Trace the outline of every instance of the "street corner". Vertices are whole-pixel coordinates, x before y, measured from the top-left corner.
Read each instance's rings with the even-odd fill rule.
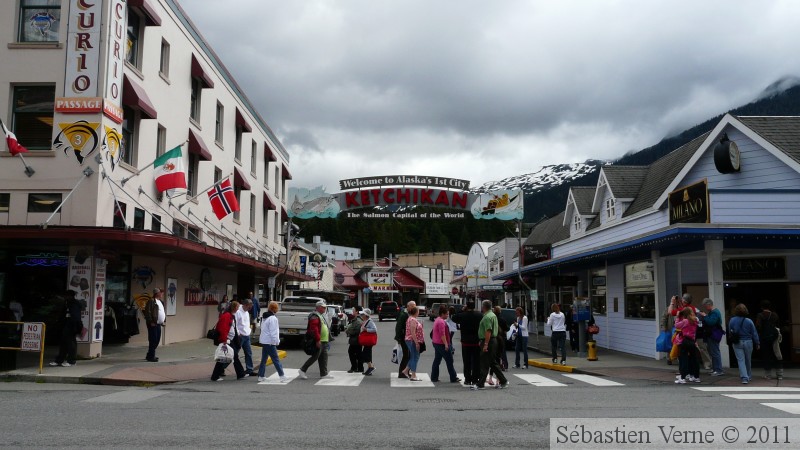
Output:
[[[553,363],[551,359],[543,358],[539,359],[529,359],[527,363],[531,366],[555,371],[567,373],[572,373],[577,371],[576,367],[569,365],[564,365],[557,363]]]

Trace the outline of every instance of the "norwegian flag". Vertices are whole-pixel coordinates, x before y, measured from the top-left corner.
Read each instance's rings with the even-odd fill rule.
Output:
[[[212,187],[208,192],[209,199],[215,214],[221,220],[234,211],[239,211],[239,205],[233,188],[229,179],[226,180]]]
[[[16,156],[17,154],[24,153],[28,152],[27,148],[19,144],[16,137],[14,133],[7,129],[4,123],[0,119],[0,126],[6,138],[8,149],[12,156]]]

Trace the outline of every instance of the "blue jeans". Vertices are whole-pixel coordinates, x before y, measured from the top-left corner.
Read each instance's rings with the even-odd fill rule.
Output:
[[[741,380],[751,380],[752,376],[751,359],[753,344],[752,340],[740,340],[738,344],[733,344],[733,348],[738,364],[738,365]]]
[[[528,336],[521,336],[519,333],[516,338],[515,347],[516,356],[515,357],[515,366],[520,366],[520,356],[521,352],[524,352],[524,362],[523,366],[527,367],[529,358],[528,353]]]
[[[417,365],[420,358],[420,354],[416,347],[415,341],[407,340],[406,343],[406,347],[408,348],[409,356],[409,361],[407,366],[411,372],[415,372],[416,374],[417,369]]]
[[[439,369],[442,359],[444,359],[451,382],[455,382],[458,377],[454,367],[453,354],[444,344],[432,344],[435,352],[431,373],[431,381],[438,381],[439,377]]]
[[[272,358],[272,363],[280,377],[284,377],[284,372],[278,354],[277,350],[277,346],[269,344],[262,344],[262,354],[261,361],[259,365],[258,373],[258,377],[264,377],[265,375],[266,363],[268,358]]]
[[[244,354],[245,360],[245,368],[248,373],[252,372],[254,367],[253,364],[251,342],[251,336],[240,336],[241,342],[241,346]]]
[[[712,371],[721,373],[723,371],[722,368],[721,354],[719,346],[721,341],[716,341],[708,337],[705,341],[709,354],[711,358],[712,366]]]
[[[155,326],[148,326],[148,350],[146,356],[146,360],[155,360],[155,352],[160,342],[161,338],[161,325],[156,324]]]

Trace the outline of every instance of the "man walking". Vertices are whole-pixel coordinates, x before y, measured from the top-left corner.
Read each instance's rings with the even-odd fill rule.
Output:
[[[395,328],[395,340],[402,351],[402,357],[399,366],[398,378],[407,378],[403,372],[407,366],[410,356],[405,343],[406,327],[406,323],[409,317],[407,311],[408,309],[416,306],[415,301],[409,301],[398,317]]]
[[[479,325],[478,336],[481,339],[480,344],[480,373],[476,382],[472,387],[473,390],[483,390],[485,382],[490,370],[497,376],[498,380],[497,388],[504,389],[508,387],[508,382],[503,373],[497,360],[498,345],[497,338],[499,327],[497,316],[492,312],[492,303],[488,300],[483,300],[482,306],[483,317]]]
[[[479,364],[480,352],[478,332],[482,315],[475,310],[475,303],[472,301],[468,301],[463,311],[453,316],[452,320],[459,325],[461,332],[462,358],[464,368],[465,386],[476,384],[480,369]]]
[[[250,313],[250,318],[252,329],[252,331],[255,331],[255,325],[260,322],[261,317],[260,310],[260,306],[259,299],[254,296],[252,290],[247,297],[251,299],[252,305],[252,310]]]
[[[164,324],[166,319],[165,310],[161,298],[164,292],[158,288],[154,288],[152,298],[146,304],[143,313],[148,328],[148,351],[146,355],[146,360],[150,362],[158,362],[159,359],[155,356],[155,351],[161,340],[161,329]]]
[[[316,342],[316,351],[303,365],[299,371],[299,376],[302,380],[308,378],[306,373],[310,366],[319,361],[320,376],[324,378],[328,376],[327,362],[328,358],[329,334],[329,327],[324,315],[327,309],[326,304],[322,299],[315,304],[315,311],[308,315],[308,321],[307,332],[313,336]]]
[[[252,356],[251,339],[251,320],[249,311],[253,308],[253,304],[250,298],[243,298],[241,306],[235,315],[236,326],[239,334],[241,347],[245,357],[245,373],[249,376],[255,376]]]

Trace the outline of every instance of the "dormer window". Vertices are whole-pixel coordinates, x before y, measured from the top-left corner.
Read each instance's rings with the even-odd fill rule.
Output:
[[[581,216],[576,214],[574,217],[573,221],[574,229],[575,232],[578,232],[582,231],[582,221]]]
[[[612,220],[616,217],[615,200],[614,198],[608,198],[605,203],[605,207],[606,215],[607,219]]]

